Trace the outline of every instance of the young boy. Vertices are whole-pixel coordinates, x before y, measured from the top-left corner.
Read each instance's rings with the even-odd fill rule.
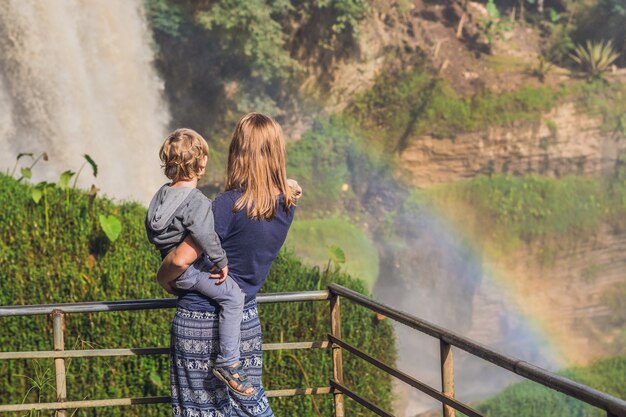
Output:
[[[208,158],[208,146],[205,140],[194,130],[182,128],[172,132],[167,138],[159,151],[165,174],[172,182],[162,186],[157,192],[150,203],[145,222],[148,238],[159,250],[163,258],[189,235],[202,249],[209,262],[203,262],[204,265],[213,264],[211,271],[218,269],[219,280],[210,278],[210,272],[206,267],[199,273],[192,273],[190,268],[173,282],[174,289],[197,291],[218,303],[221,308],[219,319],[220,351],[215,362],[213,372],[223,380],[231,390],[241,395],[250,396],[255,392],[247,378],[239,360],[239,347],[240,329],[245,295],[237,284],[228,277],[228,261],[214,228],[214,221],[211,201],[196,188],[199,179],[204,175]]]

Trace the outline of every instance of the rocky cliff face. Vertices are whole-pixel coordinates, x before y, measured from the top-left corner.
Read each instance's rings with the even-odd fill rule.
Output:
[[[435,184],[470,178],[480,174],[507,173],[518,175],[532,173],[557,177],[568,175],[598,176],[613,173],[618,155],[626,149],[626,141],[600,129],[601,119],[579,111],[574,103],[566,103],[559,106],[536,122],[526,122],[507,127],[495,127],[479,132],[459,134],[455,137],[438,138],[428,135],[416,137],[401,155],[401,168],[407,171],[406,177],[417,187],[428,187]]]

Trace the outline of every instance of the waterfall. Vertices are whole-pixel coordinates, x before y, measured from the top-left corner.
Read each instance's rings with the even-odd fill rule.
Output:
[[[88,167],[81,174],[78,183],[83,188],[94,184],[109,196],[121,199],[133,199],[146,203],[158,185],[166,181],[159,168],[158,151],[167,129],[169,114],[162,98],[163,84],[152,65],[151,34],[145,18],[142,0],[83,1],[79,0],[4,0],[0,14],[0,167],[2,171],[10,170],[20,152],[48,153],[50,161],[38,163],[33,170],[33,181],[46,180],[55,182],[64,170],[77,171],[84,161],[83,154],[89,154],[99,166],[98,178],[93,178]]]

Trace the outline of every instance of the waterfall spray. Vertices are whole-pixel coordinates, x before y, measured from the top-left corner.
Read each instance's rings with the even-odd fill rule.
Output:
[[[38,165],[32,174],[35,180],[56,181],[61,173],[68,169],[77,170],[82,163],[84,154],[92,155],[102,170],[96,180],[85,175],[79,181],[79,187],[89,187],[93,181],[107,194],[117,198],[132,198],[145,203],[157,186],[166,180],[159,171],[158,148],[166,132],[169,116],[161,95],[163,85],[152,65],[151,39],[141,0],[115,0],[104,2],[85,2],[74,0],[59,0],[42,2],[11,0],[4,2],[0,15],[0,168],[4,171],[13,165],[17,155],[22,152],[40,153],[46,151],[50,157],[50,162]]]

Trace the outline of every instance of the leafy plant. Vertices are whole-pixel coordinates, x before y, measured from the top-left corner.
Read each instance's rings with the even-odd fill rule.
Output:
[[[12,171],[10,175],[14,176],[16,170],[20,159],[23,157],[30,157],[33,161],[30,166],[21,168],[20,171],[21,176],[17,179],[20,181],[25,178],[26,179],[32,179],[32,169],[42,158],[44,161],[48,161],[48,156],[47,152],[42,152],[38,157],[33,159],[33,153],[19,153],[16,158],[16,162]]]
[[[94,177],[97,177],[98,171],[98,167],[94,160],[87,154],[84,154],[83,156],[85,160],[77,172],[74,178],[73,188],[76,188],[77,182],[80,175],[84,167],[88,164],[90,165],[92,169],[92,173]]]
[[[61,174],[58,185],[60,189],[65,190],[69,189],[68,185],[70,180],[75,174],[74,172],[70,170],[66,170]]]
[[[331,262],[332,262],[336,270],[342,263],[343,265],[346,261],[346,257],[344,252],[339,246],[335,245],[332,245],[327,248],[330,261]]]
[[[31,189],[31,197],[35,204],[39,203],[43,197],[44,208],[45,222],[45,230],[46,234],[49,233],[49,213],[48,194],[53,187],[54,189],[54,183],[50,183],[45,181],[40,182]]]
[[[116,241],[120,234],[122,229],[122,225],[119,219],[112,215],[105,216],[100,213],[99,217],[99,223],[103,231],[111,243],[112,242]]]
[[[488,0],[485,6],[487,13],[487,17],[481,20],[482,30],[490,46],[494,43],[495,39],[501,37],[503,32],[510,31],[512,28],[510,23],[507,18],[502,17],[496,5],[494,0]]]
[[[32,377],[25,375],[16,375],[27,380],[30,386],[30,387],[25,394],[22,403],[26,401],[30,393],[34,391],[36,395],[36,402],[40,404],[44,391],[48,389],[52,392],[56,392],[56,388],[51,384],[55,379],[50,367],[45,367],[37,360],[32,361],[34,375]]]
[[[223,51],[242,55],[242,58],[247,58],[253,77],[266,81],[278,78],[288,77],[289,73],[298,66],[297,62],[291,58],[285,44],[286,40],[281,26],[276,17],[283,15],[292,9],[291,3],[287,1],[275,1],[270,4],[265,0],[221,0],[212,3],[210,7],[205,10],[200,9],[195,14],[195,19],[198,25],[215,34],[216,39]]]
[[[185,11],[180,5],[168,0],[145,0],[146,12],[148,20],[154,28],[175,37],[181,37],[184,32],[183,28],[186,21]]]
[[[530,71],[531,75],[539,79],[543,83],[545,80],[547,75],[551,72],[553,68],[553,64],[543,56],[539,56],[536,64]]]
[[[597,42],[587,41],[585,45],[577,45],[571,54],[571,58],[579,65],[581,70],[586,74],[587,78],[591,80],[601,78],[604,73],[609,70],[610,66],[619,58],[619,54],[614,49],[611,41],[605,41]]]

